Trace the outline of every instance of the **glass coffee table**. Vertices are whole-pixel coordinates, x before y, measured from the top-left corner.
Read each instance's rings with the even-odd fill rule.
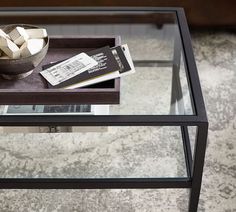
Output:
[[[65,162],[63,172],[53,172],[33,173],[21,171],[4,173],[0,181],[0,188],[5,189],[133,189],[144,189],[177,188],[190,189],[189,212],[197,211],[200,191],[207,139],[208,123],[197,70],[193,53],[190,36],[184,12],[181,8],[61,8],[13,8],[1,9],[1,16],[5,16],[5,24],[27,22],[36,24],[46,28],[52,41],[52,47],[59,39],[80,39],[80,46],[66,45],[55,48],[49,47],[48,57],[45,63],[53,62],[71,54],[71,48],[73,54],[106,45],[114,46],[121,43],[128,44],[135,67],[136,73],[117,80],[104,83],[94,87],[70,90],[56,89],[48,89],[44,83],[35,83],[41,67],[36,70],[28,78],[12,83],[0,79],[0,100],[1,108],[0,125],[9,129],[17,129],[24,126],[39,127],[48,126],[49,132],[74,132],[74,139],[81,143],[97,149],[101,158],[97,159],[98,155],[94,153],[89,160],[84,161],[80,159],[75,168],[70,169]],[[55,163],[54,156],[52,151],[49,159],[52,170]],[[78,156],[85,157],[90,154],[89,148],[85,149]],[[89,46],[83,46],[85,38],[90,40]],[[80,151],[80,146],[76,146],[77,152]],[[99,152],[99,148],[104,149],[103,153]],[[111,147],[115,153],[109,152]]]

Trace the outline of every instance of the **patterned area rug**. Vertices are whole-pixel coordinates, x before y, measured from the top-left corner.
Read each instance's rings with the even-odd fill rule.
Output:
[[[130,127],[124,130],[123,128],[109,129],[105,137],[101,132],[94,132],[92,137],[86,138],[86,132],[72,135],[64,134],[0,134],[0,174],[4,177],[20,177],[24,176],[33,177],[53,176],[70,177],[79,176],[83,177],[100,176],[114,177],[121,176],[127,177],[140,176],[185,176],[182,151],[179,144],[180,133],[174,128],[158,128],[154,130],[149,127],[144,127],[140,129]],[[192,33],[194,50],[210,124],[208,141],[199,209],[200,212],[236,212],[236,145],[235,141],[236,133],[236,34],[219,32],[217,33]],[[183,212],[187,210],[188,191],[176,189],[164,190],[126,190],[120,189],[118,190],[0,190],[0,212],[55,211],[61,212],[88,211],[105,211],[132,212],[136,211],[161,212]],[[165,135],[165,130],[172,134],[171,138],[162,143],[163,138],[157,135]],[[102,144],[97,138],[102,136],[106,145]],[[144,143],[139,140],[145,133],[145,137]],[[106,136],[114,138],[112,140],[106,139]]]

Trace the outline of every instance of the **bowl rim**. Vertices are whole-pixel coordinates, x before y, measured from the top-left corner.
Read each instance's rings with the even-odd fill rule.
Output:
[[[37,53],[30,56],[17,58],[17,59],[12,58],[6,59],[3,60],[6,61],[16,61],[24,59],[27,59],[35,56],[39,54],[43,49],[48,48],[49,42],[49,38],[48,34],[46,38],[43,39],[46,40],[46,43],[44,47]],[[5,33],[4,28],[6,27],[15,26],[15,27],[19,26],[23,26],[32,27],[33,29],[36,28],[34,29],[39,29],[40,27],[35,25],[27,24],[21,23],[23,24],[14,24],[0,25],[0,29],[2,29]]]

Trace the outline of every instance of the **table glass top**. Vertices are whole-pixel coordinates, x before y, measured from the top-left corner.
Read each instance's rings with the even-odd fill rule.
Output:
[[[79,105],[81,106],[70,105],[54,107],[38,105],[2,107],[1,113],[6,115],[19,113],[28,114],[47,114],[61,112],[57,114],[69,113],[74,114],[115,115],[195,115],[194,108],[188,77],[186,73],[185,57],[183,52],[181,38],[176,13],[174,12],[155,12],[151,11],[141,12],[130,12],[108,11],[106,12],[81,12],[81,22],[70,24],[48,24],[43,23],[37,24],[47,29],[49,36],[59,35],[64,36],[120,36],[122,44],[128,44],[129,49],[133,60],[136,72],[130,75],[122,77],[120,83],[120,104],[106,105]]]

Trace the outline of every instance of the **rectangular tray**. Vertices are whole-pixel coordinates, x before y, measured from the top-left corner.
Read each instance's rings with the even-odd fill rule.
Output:
[[[119,78],[107,81],[83,88],[73,89],[52,89],[47,88],[47,81],[38,73],[42,70],[42,66],[49,63],[65,59],[73,56],[82,52],[90,51],[90,50],[106,46],[112,47],[120,44],[120,36],[114,37],[57,37],[59,36],[50,38],[48,53],[40,65],[36,68],[30,76],[20,80],[6,80],[0,77],[0,104],[12,105],[22,104],[26,105],[30,104],[45,105],[88,104],[119,104],[120,88],[120,80]]]

